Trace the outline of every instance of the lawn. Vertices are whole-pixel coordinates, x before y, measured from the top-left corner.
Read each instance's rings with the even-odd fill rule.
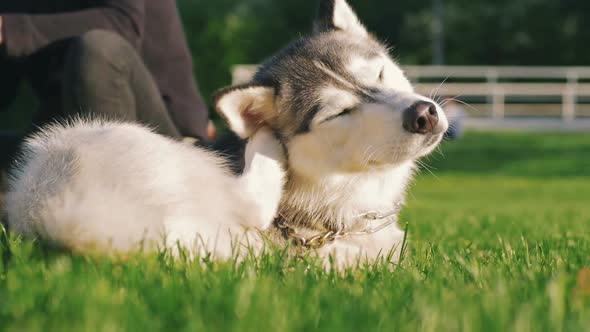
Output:
[[[412,188],[401,219],[409,225],[408,248],[401,264],[393,268],[384,264],[366,266],[339,274],[324,271],[312,262],[286,259],[280,252],[241,264],[208,262],[204,265],[182,261],[171,261],[160,255],[127,258],[123,260],[78,257],[49,250],[10,235],[0,247],[0,330],[11,331],[233,331],[298,331],[309,330],[342,331],[458,331],[590,331],[590,271],[590,225],[590,134],[496,134],[470,133],[460,141],[448,143],[427,161],[431,172],[424,170]]]

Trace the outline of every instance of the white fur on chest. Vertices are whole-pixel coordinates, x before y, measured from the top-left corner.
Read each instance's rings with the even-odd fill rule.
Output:
[[[342,204],[351,208],[356,212],[362,213],[370,210],[382,211],[390,209],[397,203],[403,200],[407,183],[411,177],[412,173],[413,163],[409,162],[401,166],[368,173],[353,177],[341,176],[332,180],[337,184],[330,189],[340,190],[344,188],[350,192],[348,201],[343,201]]]
[[[370,212],[377,212],[386,213],[395,209],[397,205],[403,203],[406,188],[412,176],[414,168],[414,162],[407,162],[398,166],[366,173],[345,175],[341,174],[327,177],[315,183],[306,182],[300,179],[290,184],[290,190],[285,192],[283,213],[289,220],[290,209],[305,208],[312,219],[316,216],[324,222],[324,228],[328,228],[330,223],[338,224],[343,223],[349,230],[356,230],[364,228],[369,222],[373,227],[388,221],[386,220],[368,221],[357,216]],[[359,258],[372,260],[380,255],[386,256],[393,250],[395,261],[399,255],[404,235],[395,223],[373,234],[355,235],[345,236],[320,249],[319,253],[323,256],[334,255],[338,262],[348,264]],[[317,235],[322,228],[312,220],[308,226],[298,230],[304,235],[309,236]]]

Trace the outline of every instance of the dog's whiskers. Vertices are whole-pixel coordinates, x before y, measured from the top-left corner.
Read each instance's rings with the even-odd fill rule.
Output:
[[[431,166],[427,165],[427,164],[420,160],[416,160],[416,162],[421,168],[426,170],[427,171],[433,176],[437,179],[439,179],[439,177],[433,173],[432,169],[431,171]]]
[[[437,99],[437,95],[439,91],[443,85],[447,80],[450,77],[448,76],[447,75],[439,85],[438,87],[434,89],[430,92],[429,99],[434,100],[435,100],[436,97]],[[436,101],[435,101],[435,102],[439,103]]]
[[[445,98],[445,100],[439,105],[443,108],[451,102],[455,102],[463,105],[476,112],[480,112],[481,111],[468,103],[458,99],[461,95],[457,95],[457,96],[449,98]]]

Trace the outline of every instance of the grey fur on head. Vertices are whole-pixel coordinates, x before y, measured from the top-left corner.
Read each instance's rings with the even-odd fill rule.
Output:
[[[307,132],[311,121],[318,110],[318,92],[327,85],[336,86],[362,96],[363,99],[372,98],[371,92],[349,74],[345,67],[352,57],[364,57],[368,59],[387,53],[387,48],[369,34],[359,35],[358,31],[366,31],[348,4],[343,0],[321,0],[314,25],[315,29],[313,34],[296,40],[265,61],[260,67],[250,83],[242,86],[220,90],[214,98],[215,104],[224,94],[251,86],[265,86],[274,88],[276,114],[268,119],[268,124],[286,140],[295,135]],[[346,80],[347,84],[343,84],[322,67]],[[337,11],[340,18],[337,22],[335,15]]]

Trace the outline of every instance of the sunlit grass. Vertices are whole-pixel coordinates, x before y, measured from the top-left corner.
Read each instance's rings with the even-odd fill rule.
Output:
[[[410,230],[408,250],[400,267],[383,264],[352,269],[339,274],[325,271],[310,259],[296,261],[279,251],[239,264],[235,262],[210,262],[200,263],[170,260],[163,255],[138,256],[121,259],[79,257],[49,249],[13,236],[4,236],[0,251],[0,330],[13,331],[149,331],[153,330],[220,331],[298,331],[302,330],[365,331],[377,330],[472,331],[590,331],[590,287],[581,276],[590,263],[590,135],[502,134],[473,134],[443,147],[444,156],[433,156],[429,162],[435,177],[426,172],[416,180],[402,215]]]

